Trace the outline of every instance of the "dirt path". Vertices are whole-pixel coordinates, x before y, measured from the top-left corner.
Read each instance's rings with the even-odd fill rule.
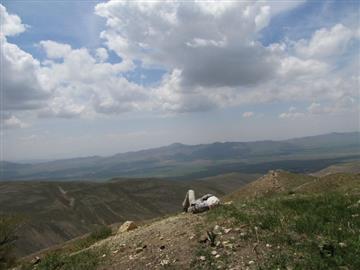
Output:
[[[109,253],[106,258],[100,269],[160,269],[171,266],[172,269],[189,269],[189,263],[194,257],[195,250],[198,244],[198,239],[197,235],[201,233],[198,228],[202,228],[204,219],[203,215],[179,214],[179,215],[167,218],[138,228],[132,231],[118,234],[97,244],[97,246],[106,245],[109,249]]]

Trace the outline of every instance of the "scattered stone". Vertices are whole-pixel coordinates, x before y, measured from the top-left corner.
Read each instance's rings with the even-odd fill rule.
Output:
[[[251,260],[248,262],[248,265],[251,265],[255,263],[255,261]]]
[[[105,258],[106,256],[106,254],[104,254],[103,253],[102,258]]]
[[[214,256],[216,257],[214,258],[218,258],[222,255],[218,254]]]
[[[242,237],[246,236],[247,234],[245,232],[241,232],[240,235]]]
[[[162,236],[158,239],[163,240],[165,238]]]
[[[141,247],[137,247],[139,248],[136,248],[135,252],[136,250],[136,253],[139,253],[143,251],[143,248]]]
[[[219,230],[220,230],[220,226],[219,225],[215,225],[214,227],[214,231]]]
[[[170,261],[168,259],[164,259],[160,261],[160,265],[164,266],[169,265]]]
[[[341,248],[347,247],[347,244],[343,242],[340,242],[339,245]]]
[[[201,235],[198,241],[200,243],[205,243],[209,240],[208,237],[207,233],[205,233]]]
[[[242,231],[241,230],[241,228],[238,227],[233,230],[236,232]]]
[[[213,251],[210,253],[214,256],[217,255],[217,251],[213,250],[215,251]]]
[[[225,228],[224,231],[225,234],[227,234],[233,230],[230,228]]]
[[[271,248],[272,246],[272,245],[267,243],[266,246],[267,248]]]
[[[111,253],[116,254],[120,251],[119,250],[115,250]]]
[[[200,256],[199,258],[201,261],[205,261],[206,259],[206,257],[204,256]]]
[[[37,256],[36,256],[32,259],[31,263],[34,265],[38,264],[41,260],[41,258]]]
[[[229,202],[225,202],[224,205],[232,205],[233,203],[233,201],[227,201]]]
[[[132,221],[128,221],[124,222],[120,227],[119,226],[118,233],[121,233],[133,230],[137,228],[137,225]]]
[[[189,240],[193,240],[195,237],[195,235],[191,235],[189,238]]]

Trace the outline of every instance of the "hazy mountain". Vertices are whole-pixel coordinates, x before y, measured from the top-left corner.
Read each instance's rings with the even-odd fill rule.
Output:
[[[276,169],[281,168],[296,172],[311,172],[319,170],[337,162],[358,159],[360,155],[360,132],[337,133],[278,141],[234,142],[218,142],[210,144],[188,145],[177,143],[167,146],[157,148],[118,154],[108,157],[95,156],[91,157],[67,159],[34,164],[20,164],[5,162],[1,162],[1,180],[53,179],[106,179],[117,176],[134,177],[148,177],[191,178],[203,177],[230,172],[264,173],[270,169]],[[315,158],[317,162],[313,162]]]

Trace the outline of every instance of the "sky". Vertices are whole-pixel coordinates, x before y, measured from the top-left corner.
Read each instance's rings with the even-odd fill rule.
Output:
[[[359,82],[360,6],[358,1],[122,1],[12,1],[0,1],[1,21],[1,79],[0,128],[1,142],[0,159],[13,161],[54,159],[98,155],[106,155],[166,145],[176,142],[192,144],[232,141],[276,140],[334,132],[359,131],[360,91]]]

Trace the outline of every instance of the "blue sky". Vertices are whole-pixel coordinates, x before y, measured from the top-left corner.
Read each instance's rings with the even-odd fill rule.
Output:
[[[2,28],[2,95],[1,112],[2,160],[50,159],[92,155],[109,155],[121,152],[159,146],[176,142],[192,144],[220,141],[245,141],[269,139],[279,139],[324,133],[359,130],[359,4],[355,1],[282,1],[240,2],[222,1],[214,2],[176,1],[169,3],[159,2],[111,1],[1,1]]]

